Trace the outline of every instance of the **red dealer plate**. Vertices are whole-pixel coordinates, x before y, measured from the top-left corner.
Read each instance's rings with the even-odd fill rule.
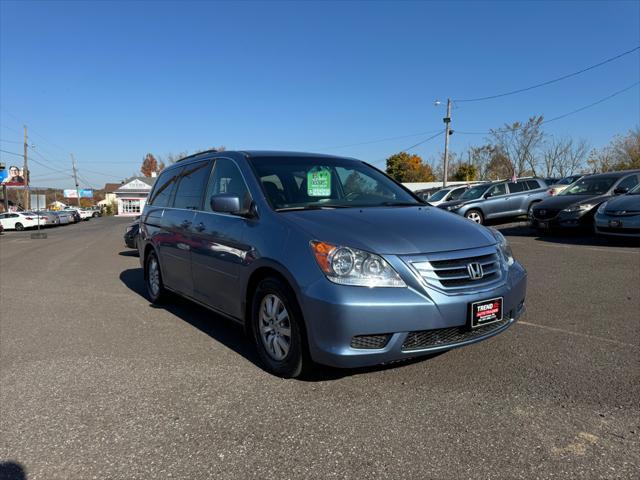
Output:
[[[478,327],[502,320],[503,314],[502,308],[503,302],[503,298],[501,297],[491,299],[473,303],[471,305],[471,327],[473,328]]]

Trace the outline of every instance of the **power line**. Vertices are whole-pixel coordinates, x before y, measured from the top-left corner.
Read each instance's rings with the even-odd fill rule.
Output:
[[[398,151],[404,152],[408,151],[431,140],[432,140],[443,134],[443,131],[440,131],[440,132],[432,136],[408,147],[400,150]],[[374,164],[383,161],[387,159],[382,158],[384,159],[379,159],[373,162]]]
[[[0,142],[5,143],[22,144],[23,144],[23,141],[14,141],[10,140],[0,139]]]
[[[413,137],[431,134],[438,130],[433,130],[431,131],[423,132],[392,137],[388,137],[374,140],[360,142],[356,143],[341,145],[325,147],[317,148],[317,150],[329,150],[370,144],[376,143]]]
[[[23,154],[21,154],[4,150],[0,149],[0,152],[7,154],[14,155],[19,157],[23,157]]]
[[[623,93],[639,85],[640,81],[636,81],[636,82],[603,98],[574,110],[551,118],[540,123],[540,125],[547,124],[567,117],[602,103]],[[487,135],[493,132],[498,133],[512,131],[516,131],[524,127],[523,126],[515,128],[508,128],[482,132],[477,132],[455,131],[456,134],[471,135]]]
[[[540,87],[545,86],[573,77],[591,70],[616,60],[632,53],[640,49],[640,45],[630,50],[621,53],[615,56],[575,72],[550,80],[527,87],[499,94],[475,98],[465,99],[456,99],[455,102],[474,102],[488,100],[507,96],[535,89]]]

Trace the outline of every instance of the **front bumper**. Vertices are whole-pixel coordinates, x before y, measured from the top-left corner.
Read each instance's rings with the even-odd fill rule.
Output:
[[[618,216],[597,213],[594,218],[594,227],[597,234],[612,236],[635,238],[640,238],[640,215]]]
[[[562,212],[550,218],[540,218],[536,216],[535,209],[530,221],[532,227],[542,229],[556,229],[560,228],[573,229],[580,229],[589,227],[593,218],[589,211],[583,212]]]
[[[311,357],[318,363],[339,367],[360,367],[392,362],[459,347],[481,341],[504,331],[523,314],[526,291],[526,271],[516,262],[509,270],[504,282],[497,287],[479,292],[448,295],[418,283],[411,283],[405,288],[369,288],[335,285],[325,280],[314,283],[301,294],[300,302],[306,322]],[[482,331],[468,329],[470,303],[489,299],[502,296],[504,322],[496,323],[494,328],[486,328]],[[388,335],[388,340],[382,348],[352,348],[353,337]],[[423,334],[437,340],[424,348],[406,347],[410,337]]]

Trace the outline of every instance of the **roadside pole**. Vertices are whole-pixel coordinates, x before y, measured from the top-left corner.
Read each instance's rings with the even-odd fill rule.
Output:
[[[77,198],[78,207],[80,207],[81,206],[79,190],[79,186],[77,176],[77,171],[75,161],[73,154],[69,154],[71,155],[72,163],[73,175],[75,183]]]
[[[24,125],[24,152],[23,175],[24,183],[23,198],[23,202],[24,210],[29,211],[29,183],[28,160],[28,140],[27,127],[28,126]]]
[[[451,133],[450,129],[451,117],[451,99],[447,99],[447,115],[443,120],[445,124],[445,141],[443,165],[443,187],[447,187],[448,169],[448,155],[449,141],[449,137]]]

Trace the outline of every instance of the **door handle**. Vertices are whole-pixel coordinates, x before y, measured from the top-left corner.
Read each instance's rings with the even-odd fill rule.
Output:
[[[196,231],[200,232],[204,231],[206,227],[205,226],[203,222],[200,222],[194,227]]]
[[[181,222],[180,227],[184,229],[188,228],[191,224],[191,222],[187,220],[183,220],[185,221]]]

